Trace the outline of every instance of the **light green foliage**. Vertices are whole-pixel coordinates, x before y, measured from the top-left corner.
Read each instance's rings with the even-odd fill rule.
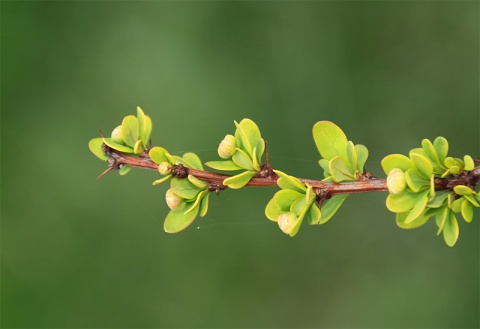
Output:
[[[106,144],[108,147],[127,154],[139,155],[146,151],[152,129],[152,122],[149,116],[145,115],[143,111],[140,107],[137,107],[137,116],[129,115],[124,118],[121,125],[117,126],[112,132],[110,137],[97,138],[90,140],[89,145],[91,152],[101,159],[106,161],[108,158],[102,150],[102,144]],[[130,170],[123,166],[119,171],[120,175],[125,175]]]
[[[474,168],[473,160],[470,156],[466,155],[463,160],[447,156],[448,150],[448,143],[446,139],[438,136],[433,143],[426,139],[422,140],[422,147],[411,150],[408,157],[398,154],[387,155],[382,161],[382,166],[387,176],[387,186],[390,192],[386,202],[387,208],[391,211],[397,213],[396,220],[399,227],[407,229],[419,227],[426,223],[428,219],[435,216],[439,234],[443,232],[444,239],[448,246],[452,246],[456,243],[459,233],[459,228],[455,213],[461,213],[466,222],[471,222],[473,215],[473,207],[479,207],[480,195],[470,187],[461,185],[455,187],[453,191],[435,191],[435,178],[443,178],[453,175],[457,175]],[[406,184],[400,184],[402,174]]]
[[[356,181],[363,173],[365,163],[368,157],[368,151],[366,147],[359,144],[354,146],[353,142],[347,140],[345,133],[334,123],[327,121],[320,121],[315,124],[313,128],[313,137],[318,150],[323,159],[319,160],[319,165],[323,168],[324,172],[325,181],[337,182]]]
[[[222,183],[232,189],[238,189],[246,185],[252,178],[256,176],[261,169],[261,160],[265,150],[265,143],[261,136],[258,126],[250,119],[243,119],[240,123],[234,122],[236,126],[236,130],[234,135],[226,135],[220,144],[218,150],[219,156],[225,161],[210,161],[205,164],[214,169],[225,171],[233,171],[244,170],[243,172],[227,179]]]

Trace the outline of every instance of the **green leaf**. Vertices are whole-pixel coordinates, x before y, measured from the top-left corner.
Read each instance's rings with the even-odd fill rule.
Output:
[[[450,192],[442,191],[438,191],[436,194],[435,198],[428,203],[427,206],[427,207],[432,208],[438,208],[442,206],[447,198]]]
[[[204,217],[206,214],[208,210],[208,202],[210,193],[207,193],[202,199],[200,205],[199,211],[199,215],[200,217]]]
[[[413,153],[412,153],[410,157],[419,173],[424,179],[430,180],[430,178],[433,174],[433,167],[430,161],[425,157],[419,154]]]
[[[354,172],[356,170],[358,162],[358,159],[356,149],[354,144],[350,141],[348,141],[346,147],[346,149],[348,161],[350,165]]]
[[[253,170],[258,172],[259,170],[260,172],[260,165],[257,159],[256,154],[256,146],[253,150],[253,155],[254,153],[253,159],[252,157]]]
[[[336,157],[335,157],[330,160],[329,169],[335,182],[351,181],[355,181],[354,174],[351,167],[347,164],[343,157],[338,156]]]
[[[413,162],[409,158],[404,155],[398,154],[392,154],[383,158],[381,162],[382,167],[385,173],[388,175],[391,170],[395,168],[401,169],[401,170],[405,172],[409,169],[413,167]]]
[[[147,146],[150,136],[152,128],[152,123],[150,117],[146,116],[143,111],[140,107],[137,107],[137,118],[139,125],[139,137],[143,142],[145,147]]]
[[[243,187],[258,173],[250,171],[246,171],[244,172],[239,174],[228,178],[223,181],[223,185],[225,185],[233,189],[238,189]]]
[[[335,195],[328,200],[321,208],[320,213],[321,211],[321,218],[319,222],[319,224],[323,224],[327,222],[337,211],[341,205],[348,196],[348,194],[337,194],[339,195]]]
[[[294,213],[297,217],[299,217],[305,209],[304,209],[307,205],[305,196],[303,194],[303,196],[299,198],[293,202],[290,208],[290,212]]]
[[[475,196],[473,194],[469,195],[467,194],[463,196],[472,204],[472,205],[476,207],[480,207],[480,205],[478,201],[477,201]]]
[[[453,212],[449,212],[448,218],[446,218],[445,224],[443,228],[443,232],[444,238],[445,241],[448,246],[453,247],[455,244],[458,238],[459,234],[459,228],[457,220],[455,215]]]
[[[472,205],[468,200],[464,200],[461,205],[461,211],[462,215],[466,222],[470,223],[472,221],[473,217],[473,209]]]
[[[266,210],[265,208],[265,213],[268,218],[273,221],[277,221],[278,217],[282,214],[290,211],[290,207],[294,201],[305,197],[305,194],[292,190],[288,189],[284,189],[277,192],[272,198],[267,205]]]
[[[101,160],[106,161],[107,161],[109,157],[105,155],[104,151],[102,150],[103,140],[102,138],[94,138],[96,139],[91,139],[88,144],[90,151]]]
[[[467,155],[465,155],[464,158],[464,170],[469,171],[473,170],[475,165],[474,166],[474,162],[471,156]]]
[[[364,166],[368,158],[369,152],[368,154],[368,150],[364,145],[358,144],[356,145],[355,146],[358,160],[357,161],[357,168],[361,174],[364,170]]]
[[[261,134],[259,129],[257,125],[251,119],[245,118],[238,124],[241,128],[245,135],[248,141],[251,148],[252,149],[247,149],[247,151],[251,158],[253,158],[255,153],[254,150],[260,142],[261,140]]]
[[[119,144],[115,142],[110,138],[102,138],[103,142],[104,143],[111,148],[124,153],[128,153],[133,154],[134,152],[133,148]]]
[[[410,223],[419,217],[424,211],[428,201],[428,195],[429,191],[427,191],[419,195],[417,195],[417,200],[414,206],[405,219],[405,224],[409,224]]]
[[[423,139],[422,142],[422,147],[429,160],[436,165],[441,166],[437,153],[433,145],[430,140],[426,139]]]
[[[254,170],[254,166],[252,161],[249,155],[244,151],[238,148],[237,148],[235,153],[232,157],[233,162],[238,166],[244,169],[249,170]]]
[[[406,212],[412,209],[418,201],[419,195],[415,193],[409,191],[406,189],[401,192],[402,193],[396,194],[389,194],[387,198],[386,205],[389,210],[393,212],[400,213]]]
[[[247,135],[243,128],[240,124],[235,121],[234,122],[237,128],[235,132],[235,137],[237,141],[237,144],[239,148],[245,150],[248,154],[252,154],[252,149],[253,151],[252,145],[251,145]]]
[[[347,138],[344,132],[335,124],[331,122],[327,121],[319,121],[314,125],[313,130],[313,137],[318,150],[321,155],[324,159],[329,160],[337,156],[340,156],[347,159],[346,149],[347,143]]]
[[[149,156],[151,159],[153,161],[158,164],[160,164],[163,162],[167,162],[172,163],[168,158],[166,155],[168,153],[164,148],[158,147],[153,147],[149,152]]]
[[[443,207],[445,208],[440,208],[443,210],[441,212],[437,213],[436,218],[436,223],[439,228],[438,232],[437,230],[437,235],[439,235],[442,231],[444,228],[447,218],[449,215],[450,211],[448,207]]]
[[[144,151],[143,142],[140,140],[138,140],[135,144],[134,148],[134,152],[136,155],[140,154]]]
[[[440,136],[435,139],[433,145],[435,149],[440,163],[443,164],[446,157],[448,153],[448,142],[445,138]]]
[[[162,179],[155,180],[152,185],[157,185],[167,180],[173,176],[170,174],[166,176],[161,178]]]
[[[304,184],[299,181],[296,177],[288,175],[278,170],[274,170],[274,171],[280,178],[277,180],[277,184],[280,188],[294,190],[303,193],[305,193],[307,189]]]
[[[203,166],[200,159],[195,153],[188,152],[184,154],[182,158],[183,162],[184,165],[190,168],[199,170],[203,170]]]
[[[418,192],[423,188],[430,185],[430,180],[427,180],[423,178],[420,174],[417,169],[413,168],[411,168],[405,172],[405,177],[407,184],[412,191],[414,192]]]
[[[124,117],[123,121],[122,122],[122,138],[127,146],[129,146],[133,148],[138,139],[139,135],[139,124],[138,120],[135,116],[131,115]]]
[[[184,179],[172,178],[171,183],[171,188],[173,192],[182,198],[186,199],[187,200],[191,200],[195,198],[200,191],[200,189],[191,183],[188,179]]]
[[[285,212],[277,205],[275,200],[273,197],[268,203],[265,209],[265,214],[268,219],[272,221],[277,221],[279,216]]]
[[[319,163],[320,167],[324,170],[324,177],[328,177],[331,176],[330,170],[329,169],[329,165],[330,161],[325,159],[320,159],[318,163]]]
[[[459,195],[471,195],[473,194],[473,190],[470,188],[464,185],[458,185],[454,187],[454,192]]]
[[[122,165],[119,170],[119,174],[122,176],[127,174],[132,168],[133,167],[129,166]]]
[[[193,222],[197,215],[200,207],[195,207],[190,213],[184,214],[185,210],[176,210],[178,211],[171,210],[167,216],[164,223],[164,228],[165,232],[170,233],[176,233],[183,230],[187,227]]]
[[[208,187],[208,183],[199,179],[194,176],[190,174],[188,175],[188,179],[192,184],[201,189],[204,189]]]
[[[209,193],[209,191],[207,190],[202,190],[197,196],[195,200],[195,201],[190,208],[185,211],[185,215],[191,212],[197,207],[199,211],[200,203],[201,199],[202,201],[203,196]]]
[[[397,213],[396,216],[396,222],[399,227],[405,229],[410,229],[417,228],[425,224],[431,216],[424,215],[426,214],[424,213],[422,214],[412,221],[406,224],[406,220],[410,212],[405,212],[403,213]]]
[[[219,170],[226,171],[231,171],[242,170],[242,168],[236,165],[233,161],[229,160],[225,160],[227,161],[211,161],[204,164],[208,166],[208,167]]]
[[[306,212],[306,217],[309,224],[312,225],[320,224],[321,218],[321,214],[320,210],[314,202],[310,207],[307,213]]]
[[[261,160],[265,150],[265,142],[263,138],[260,138],[260,139],[256,147],[256,154],[258,162],[261,162]]]

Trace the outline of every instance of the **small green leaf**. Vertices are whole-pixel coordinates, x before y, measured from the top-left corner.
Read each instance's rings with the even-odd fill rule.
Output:
[[[272,198],[268,203],[265,209],[265,214],[268,219],[272,221],[277,221],[279,216],[285,212],[278,206],[277,206],[276,202],[274,198]]]
[[[254,150],[260,142],[261,140],[261,136],[260,131],[257,125],[251,119],[245,118],[237,125],[241,127],[241,128],[245,135],[248,141],[251,148],[250,149],[246,149],[251,158],[253,158],[256,152]]]
[[[464,158],[464,170],[469,171],[473,170],[474,168],[474,162],[471,156],[467,155],[465,155]]]
[[[183,230],[187,227],[193,222],[197,215],[200,207],[195,207],[192,211],[187,214],[184,214],[185,210],[176,210],[178,211],[171,210],[167,216],[164,223],[164,228],[165,232],[170,233],[176,233]]]
[[[467,194],[463,196],[472,204],[472,205],[476,207],[480,207],[480,204],[476,199],[475,195],[472,194],[470,195]]]
[[[470,188],[464,185],[458,185],[454,187],[454,192],[459,195],[471,195],[473,194],[473,190]]]
[[[199,179],[194,176],[190,174],[188,176],[188,180],[194,185],[201,189],[205,189],[208,185],[208,183]]]
[[[260,172],[260,165],[257,159],[256,152],[256,147],[253,149],[253,153],[254,155],[252,159],[253,166],[253,170],[258,172],[259,170]]]
[[[450,192],[442,191],[438,191],[436,194],[435,198],[428,203],[427,206],[427,207],[432,208],[438,208],[442,206],[447,198]]]
[[[186,210],[184,214],[186,215],[187,214],[191,212],[196,208],[200,209],[199,208],[200,206],[200,202],[204,196],[205,195],[209,193],[209,191],[207,190],[202,190],[197,196],[194,203],[193,203],[191,207]]]
[[[250,171],[246,171],[244,172],[239,174],[228,178],[223,181],[223,185],[225,185],[233,189],[238,189],[243,187],[258,173]]]
[[[252,161],[248,154],[244,151],[241,149],[237,148],[235,153],[232,157],[233,162],[238,166],[244,169],[249,170],[254,170],[254,166]]]
[[[90,151],[101,160],[106,161],[107,161],[109,157],[105,155],[104,151],[102,150],[103,140],[102,138],[94,138],[96,139],[91,139],[88,144]]]
[[[136,155],[141,154],[144,150],[143,144],[142,140],[138,140],[135,144],[134,148],[134,152]]]
[[[369,152],[368,154],[368,150],[364,145],[358,144],[356,145],[355,146],[356,150],[358,159],[357,166],[357,168],[361,174],[364,170],[364,166],[368,158]]]
[[[137,107],[137,117],[139,125],[139,137],[143,142],[145,147],[147,146],[150,136],[152,128],[152,123],[150,117],[146,116],[143,111],[140,107]]]
[[[324,170],[324,177],[328,177],[331,176],[330,170],[329,169],[329,165],[330,161],[325,159],[320,159],[318,163],[319,163],[320,167]]]
[[[257,159],[260,163],[265,150],[265,142],[263,138],[261,138],[258,143],[256,147],[256,153]]]
[[[410,212],[405,212],[403,213],[397,213],[396,216],[396,222],[399,227],[405,229],[410,229],[417,228],[425,224],[431,216],[424,215],[426,214],[424,213],[422,214],[412,221],[406,224],[406,220]]]
[[[191,200],[195,198],[200,191],[200,189],[191,183],[188,179],[184,179],[172,178],[171,183],[171,188],[174,193],[182,198],[186,199],[187,200]]]
[[[470,223],[472,221],[473,217],[473,209],[472,205],[468,200],[464,200],[461,205],[461,211],[462,215],[466,222]]]
[[[405,172],[405,177],[407,184],[409,187],[413,192],[417,192],[424,188],[425,186],[429,186],[430,184],[430,180],[427,180],[422,177],[416,168],[411,168]]]
[[[207,193],[202,199],[200,204],[199,215],[200,217],[204,217],[206,214],[208,210],[208,202],[210,193]]]
[[[383,158],[381,162],[382,167],[385,173],[388,175],[391,170],[395,168],[401,169],[401,170],[405,172],[409,169],[413,167],[413,162],[409,158],[404,155],[398,154],[392,154]]]
[[[313,225],[320,224],[321,218],[321,214],[320,210],[314,202],[310,207],[306,215],[307,220],[310,225]]]
[[[429,191],[427,191],[419,195],[417,195],[417,200],[414,206],[405,219],[405,224],[409,224],[410,223],[416,219],[424,212],[426,205],[428,201],[428,195]]]
[[[426,139],[423,139],[422,142],[422,147],[429,160],[436,165],[441,166],[437,153],[433,145],[430,140]]]
[[[453,212],[449,212],[448,218],[446,218],[445,224],[443,228],[444,239],[447,245],[451,247],[453,247],[455,244],[458,238],[459,234],[459,228],[457,220],[455,215]]]
[[[449,168],[450,173],[454,175],[457,175],[461,173],[461,170],[459,166],[453,166]]]
[[[406,189],[401,192],[402,193],[396,194],[389,194],[387,198],[386,205],[389,210],[393,212],[400,213],[406,212],[410,210],[414,207],[418,200],[418,194],[409,191]]]
[[[297,217],[299,217],[305,209],[304,209],[307,205],[305,196],[302,196],[302,197],[298,199],[293,202],[290,208],[290,212],[294,213]]]
[[[323,224],[327,222],[337,211],[346,198],[347,198],[348,194],[337,194],[339,195],[335,195],[328,200],[322,207],[320,211],[321,213],[321,218],[319,222],[319,224]]]
[[[273,199],[277,208],[283,211],[284,212],[289,212],[293,203],[297,200],[301,198],[305,199],[305,194],[297,192],[297,191],[286,189],[287,190],[283,190],[276,192],[273,198]]]
[[[127,174],[132,168],[133,167],[129,166],[122,165],[119,170],[119,174],[122,176]]]
[[[242,168],[236,165],[233,161],[229,160],[224,160],[226,161],[211,161],[204,164],[208,166],[208,167],[219,170],[226,171],[233,171],[242,170]]]
[[[253,149],[246,134],[246,133],[240,125],[240,124],[235,121],[234,122],[237,128],[235,132],[235,136],[237,143],[238,148],[245,150],[247,154],[251,154]]]
[[[321,155],[324,159],[329,160],[337,156],[347,158],[346,150],[347,142],[347,138],[344,132],[335,124],[329,121],[319,121],[314,125],[313,130],[313,137],[318,150]]]
[[[152,185],[157,185],[167,180],[172,177],[172,175],[168,175],[164,177],[163,177],[160,179],[154,181]]]
[[[441,212],[437,213],[436,218],[436,223],[439,228],[438,232],[437,230],[437,235],[439,235],[442,231],[444,228],[447,218],[449,215],[450,211],[448,207],[443,207]]]
[[[119,144],[115,142],[110,138],[102,138],[103,142],[104,143],[111,148],[124,153],[129,153],[133,154],[134,152],[133,148]]]
[[[350,165],[354,172],[356,170],[358,162],[358,159],[356,150],[355,146],[352,141],[348,141],[346,147],[348,161]]]
[[[189,168],[200,170],[203,170],[203,166],[200,159],[195,153],[188,152],[184,154],[182,158],[183,162],[183,164]]]
[[[299,181],[296,177],[288,175],[278,170],[274,170],[274,171],[280,178],[277,180],[277,184],[280,188],[285,189],[289,189],[297,191],[303,193],[305,193],[307,189],[304,184]]]
[[[151,159],[153,161],[158,164],[160,164],[163,162],[167,162],[172,163],[172,161],[170,161],[166,155],[168,153],[164,148],[158,147],[153,147],[149,152],[149,156]]]
[[[133,148],[138,139],[139,135],[139,124],[138,120],[135,116],[131,115],[124,117],[123,121],[122,122],[122,138],[127,146],[129,146]]]
[[[330,160],[329,169],[335,182],[351,181],[355,181],[354,174],[351,167],[347,164],[343,157],[338,156],[336,157],[335,157]]]
[[[448,153],[448,142],[445,138],[440,136],[435,139],[433,145],[436,151],[439,161],[441,164],[445,162],[444,161]]]
[[[410,157],[419,173],[424,179],[430,180],[430,178],[433,174],[433,167],[430,161],[425,157],[421,155],[416,153],[412,153]]]

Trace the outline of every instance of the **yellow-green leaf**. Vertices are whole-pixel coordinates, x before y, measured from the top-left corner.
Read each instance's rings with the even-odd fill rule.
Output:
[[[133,148],[138,139],[139,135],[139,124],[138,120],[135,116],[131,115],[124,117],[123,121],[122,122],[122,138],[127,146],[129,146]]]
[[[88,144],[90,151],[101,160],[106,161],[107,161],[109,157],[105,155],[104,151],[102,150],[103,140],[102,138],[96,138],[91,140],[90,140]]]
[[[239,174],[228,178],[223,181],[223,185],[225,185],[233,189],[238,189],[244,187],[256,174],[256,172],[249,171],[245,171],[245,172]]]
[[[331,159],[329,165],[329,169],[332,176],[335,182],[351,181],[355,181],[354,174],[354,173],[350,165],[346,163],[346,161],[340,156],[338,156]]]
[[[190,212],[184,215],[184,210],[176,210],[178,211],[171,210],[167,216],[164,223],[164,228],[165,232],[170,233],[176,233],[183,230],[187,227],[193,222],[197,215],[200,207],[196,207]]]
[[[335,124],[329,121],[319,121],[314,125],[313,130],[313,137],[318,150],[321,155],[324,159],[330,160],[336,156],[340,156],[347,159],[346,149],[347,143],[347,138],[344,132]]]
[[[323,224],[327,222],[337,211],[341,205],[345,200],[348,196],[348,194],[338,194],[340,195],[335,195],[328,200],[327,201],[322,207],[320,211],[321,213],[321,218],[319,222],[319,224]]]
[[[409,169],[413,167],[413,163],[409,158],[404,155],[398,154],[392,154],[383,158],[381,162],[382,167],[385,173],[388,175],[391,170],[395,168],[401,169],[401,170],[405,172]]]

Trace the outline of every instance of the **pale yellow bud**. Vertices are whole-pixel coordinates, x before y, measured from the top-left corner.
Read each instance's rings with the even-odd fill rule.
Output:
[[[169,174],[172,170],[173,166],[170,163],[166,162],[161,162],[158,167],[158,171],[163,175]]]
[[[115,142],[120,144],[124,144],[124,142],[122,136],[122,127],[123,126],[119,125],[112,131],[111,135],[111,139]]]
[[[218,153],[221,158],[226,159],[230,158],[235,152],[236,144],[235,137],[232,135],[227,134],[220,144],[218,148]]]
[[[184,208],[186,204],[185,200],[177,195],[170,189],[166,191],[166,202],[168,206],[171,210],[180,210]]]
[[[277,221],[280,228],[285,234],[290,234],[297,220],[297,218],[294,213],[286,213],[279,216]]]
[[[406,187],[407,185],[405,177],[405,174],[401,169],[397,168],[393,168],[389,173],[387,179],[387,187],[390,193],[393,194],[398,194],[402,192]]]

